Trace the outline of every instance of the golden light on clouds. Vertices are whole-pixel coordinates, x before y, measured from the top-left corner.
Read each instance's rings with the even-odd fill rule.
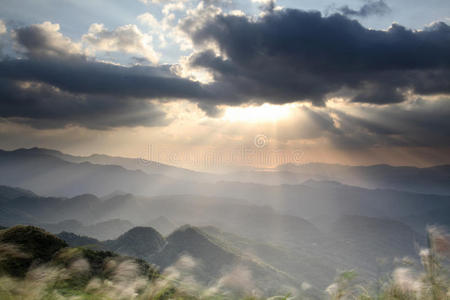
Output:
[[[275,122],[290,117],[291,113],[298,106],[295,104],[275,105],[267,103],[259,106],[246,106],[230,107],[226,107],[223,117],[223,120],[233,122],[263,123],[268,122]]]

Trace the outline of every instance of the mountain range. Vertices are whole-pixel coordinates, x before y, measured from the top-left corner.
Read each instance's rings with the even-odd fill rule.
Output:
[[[8,205],[8,209],[24,210],[39,206],[40,213],[45,215],[45,208],[53,201],[53,210],[56,202],[61,204],[61,220],[70,219],[70,212],[78,205],[86,210],[85,219],[100,219],[103,211],[119,210],[119,207],[136,206],[137,198],[146,200],[138,203],[155,202],[156,196],[173,198],[173,195],[192,195],[214,199],[212,202],[230,203],[230,199],[238,200],[240,204],[246,204],[271,207],[282,213],[307,218],[312,218],[323,215],[358,215],[393,218],[421,214],[441,208],[448,209],[450,201],[450,196],[408,192],[389,189],[371,189],[345,185],[338,182],[310,180],[298,184],[267,185],[254,183],[225,181],[207,182],[192,181],[195,176],[190,176],[189,181],[178,179],[155,173],[148,174],[141,170],[129,170],[120,166],[93,164],[89,162],[74,163],[58,158],[53,151],[38,149],[22,149],[14,151],[0,151],[0,184],[9,185],[31,190],[40,195],[54,196],[59,195],[63,197],[49,197],[44,204],[31,195],[25,195],[24,199],[16,199],[13,206]],[[142,196],[137,197],[127,196],[127,192]],[[111,195],[101,199],[93,195]],[[435,169],[442,170],[444,178],[446,167]],[[79,196],[79,190],[89,194]],[[123,191],[112,195],[111,191]],[[5,198],[1,201],[11,201]],[[99,205],[103,209],[96,209]],[[155,218],[165,214],[158,214]]]
[[[418,193],[431,194],[450,195],[450,188],[448,184],[450,180],[450,165],[445,165],[422,168],[407,166],[374,165],[370,166],[352,166],[318,163],[294,164],[285,164],[269,170],[263,169],[251,169],[247,171],[237,171],[224,174],[217,174],[194,171],[140,158],[133,158],[117,157],[100,154],[95,154],[88,156],[78,156],[66,154],[56,150],[37,148],[11,150],[9,151],[0,150],[0,166],[9,167],[8,160],[14,159],[16,164],[19,159],[25,160],[16,167],[28,169],[26,162],[34,157],[39,166],[49,168],[53,173],[47,176],[58,175],[57,169],[65,167],[65,171],[71,171],[65,177],[72,178],[74,165],[61,164],[61,161],[84,166],[84,171],[91,173],[109,172],[111,182],[118,182],[120,177],[124,180],[120,186],[129,192],[149,194],[155,190],[141,187],[142,180],[156,181],[151,185],[164,184],[169,179],[184,182],[206,182],[211,183],[225,181],[274,185],[280,185],[284,184],[297,185],[309,180],[324,181],[336,181],[347,185],[358,186],[373,189],[390,189]],[[66,185],[59,188],[43,187],[39,189],[32,177],[22,174],[21,181],[28,188],[41,194],[54,195],[74,195],[79,194],[79,190],[75,191]],[[103,194],[108,191],[117,190],[108,185],[106,189],[99,189],[95,190],[84,181],[79,182],[84,192],[89,193]],[[6,185],[19,185],[11,179],[9,182],[1,182]],[[59,179],[60,185],[69,182]],[[130,180],[139,180],[133,184],[129,183]],[[122,168],[112,168],[117,165]],[[150,176],[145,179],[145,174]]]
[[[73,156],[52,150],[34,148],[0,152],[0,226],[10,227],[19,224],[38,226],[54,234],[71,246],[138,258],[158,267],[160,271],[191,279],[197,284],[220,290],[227,285],[238,291],[240,287],[232,278],[243,278],[247,285],[267,295],[297,291],[299,286],[307,286],[309,290],[323,291],[341,270],[355,269],[363,280],[374,280],[383,274],[391,272],[397,262],[404,257],[418,258],[418,252],[425,244],[425,227],[431,224],[450,225],[450,196],[446,192],[449,169],[445,166],[422,169],[386,166],[356,167],[330,165],[284,165],[270,171],[257,170],[219,175],[191,171],[166,165],[132,159],[99,155],[84,157]]]

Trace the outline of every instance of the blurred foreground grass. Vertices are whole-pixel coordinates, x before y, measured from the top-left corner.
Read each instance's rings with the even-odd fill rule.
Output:
[[[273,300],[304,299],[324,299],[399,300],[450,300],[448,265],[450,254],[450,237],[445,231],[436,227],[428,227],[428,247],[420,251],[420,268],[407,261],[386,277],[372,284],[362,285],[357,279],[357,274],[352,271],[342,272],[327,289],[318,293],[303,294],[300,287],[297,294],[264,298],[256,292],[244,289],[235,290],[219,285],[207,287],[198,285],[195,281],[180,277],[180,272],[174,269],[163,274],[158,273],[156,269],[143,261],[132,258],[123,257],[107,251],[96,251],[80,248],[70,248],[61,240],[39,229],[28,226],[18,226],[0,232],[0,300],[54,300],[61,299],[114,300],[129,299],[142,300],[183,299],[189,300],[212,299],[269,299]]]

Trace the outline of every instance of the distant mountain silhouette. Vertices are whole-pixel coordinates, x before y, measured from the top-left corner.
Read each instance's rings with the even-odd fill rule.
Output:
[[[0,186],[0,203],[9,200],[15,199],[24,196],[32,197],[37,195],[32,192],[24,189],[7,186]]]
[[[417,231],[425,234],[425,230],[427,226],[433,226],[433,225],[450,227],[450,203],[449,205],[435,209],[429,210],[415,214],[402,217],[401,220],[412,227]]]
[[[79,194],[79,190],[100,195],[105,195],[115,190],[121,190],[125,193],[146,194],[167,194],[168,189],[174,193],[191,193],[196,190],[206,188],[195,184],[204,183],[217,183],[222,181],[276,185],[288,184],[293,185],[298,185],[302,183],[311,184],[310,180],[334,182],[367,188],[388,189],[426,194],[435,194],[450,195],[450,165],[445,165],[425,168],[411,167],[401,167],[386,165],[360,166],[350,166],[319,163],[297,164],[288,164],[282,165],[270,171],[254,170],[243,172],[235,172],[223,175],[203,173],[136,158],[115,157],[99,154],[84,157],[70,155],[51,149],[32,148],[9,151],[0,150],[0,175],[8,173],[8,177],[3,179],[0,184],[24,187],[44,195],[56,195],[73,196]],[[184,187],[188,183],[192,185],[191,189]],[[44,175],[41,179],[35,177]],[[160,189],[163,185],[167,189]]]
[[[416,223],[425,225],[435,223],[442,225],[449,225],[445,216],[435,220],[431,217],[423,214],[430,211],[448,211],[450,196],[428,195],[386,190],[371,190],[332,183],[311,182],[306,185],[293,185],[269,186],[245,183],[223,183],[214,185],[210,184],[204,187],[215,194],[232,193],[236,198],[217,196],[179,195],[171,195],[152,197],[141,197],[127,194],[101,199],[91,194],[86,194],[70,198],[42,197],[30,193],[16,194],[19,198],[3,200],[0,212],[0,225],[8,226],[18,224],[33,224],[40,225],[52,232],[70,231],[77,234],[86,235],[102,240],[115,238],[133,227],[133,224],[148,226],[151,221],[163,216],[180,224],[192,224],[198,226],[212,225],[227,231],[251,238],[283,243],[312,242],[322,234],[317,228],[305,219],[321,216],[327,220],[332,220],[344,215],[353,215],[400,220],[417,214]],[[68,220],[75,220],[82,223],[63,223]],[[168,228],[163,234],[167,235],[173,228]]]
[[[364,258],[371,257],[375,258],[378,256],[393,257],[414,256],[418,254],[418,250],[419,245],[425,245],[425,237],[420,235],[408,226],[400,222],[384,218],[374,218],[359,216],[343,216],[336,221],[331,227],[330,234],[348,248],[358,251]]]
[[[15,151],[22,151],[30,153],[48,155],[73,163],[80,163],[87,162],[99,165],[114,165],[122,167],[129,170],[140,170],[148,174],[157,174],[167,176],[176,179],[186,179],[190,178],[192,180],[206,180],[210,174],[198,172],[161,163],[154,161],[144,157],[140,158],[129,158],[112,156],[101,154],[95,154],[88,156],[78,156],[66,154],[56,150],[41,148],[31,148],[29,149],[19,149]]]
[[[175,225],[177,224],[166,217],[164,216],[160,216],[158,217],[153,219],[149,221],[146,225],[150,227],[154,228],[159,232],[165,236],[171,233],[180,226]]]
[[[76,220],[66,220],[61,222],[55,223],[40,223],[39,226],[51,232],[56,234],[61,232],[66,231],[86,236],[93,237],[99,240],[106,240],[116,238],[120,235],[134,227],[132,223],[126,220],[116,219],[113,219],[89,225],[84,225],[80,222]]]
[[[448,183],[450,180],[450,165],[445,165],[423,168],[404,166],[377,165],[367,166],[350,166],[330,164],[311,163],[298,165],[290,164],[282,165],[277,168],[280,172],[285,172],[286,177],[296,178],[299,182],[311,179],[322,180],[331,180],[338,181],[345,184],[370,188],[391,189],[430,194],[450,194],[450,187]]]
[[[145,192],[151,192],[158,187],[162,187],[173,180],[160,175],[153,175],[147,174],[142,171],[131,171],[119,166],[111,165],[99,165],[88,162],[76,163],[70,162],[49,154],[46,152],[23,149],[13,151],[6,151],[0,150],[0,184],[20,187],[32,190],[41,195],[50,195],[73,196],[78,195],[80,191],[93,194],[104,195],[109,193],[114,190],[120,189],[126,191]]]

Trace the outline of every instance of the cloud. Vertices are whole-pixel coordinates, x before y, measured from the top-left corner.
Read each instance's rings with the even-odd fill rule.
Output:
[[[155,67],[151,66],[140,66],[128,67],[93,61],[81,58],[76,58],[70,60],[46,58],[38,60],[27,59],[7,60],[0,62],[0,76],[13,80],[42,82],[68,92],[78,94],[130,97],[149,99],[172,99],[189,98],[193,99],[207,97],[199,84],[186,79],[179,78],[171,72],[169,64]]]
[[[54,127],[74,124],[82,127],[103,129],[124,126],[155,126],[167,124],[168,120],[158,107],[158,103],[184,99],[193,102],[210,115],[219,115],[221,105],[236,105],[269,102],[275,104],[306,101],[325,108],[332,98],[341,98],[356,103],[383,104],[380,108],[366,108],[375,113],[371,118],[362,118],[339,111],[330,111],[331,115],[311,109],[305,119],[316,120],[303,134],[306,138],[320,136],[322,126],[329,139],[337,144],[350,145],[357,139],[366,144],[410,142],[420,144],[420,137],[403,133],[403,140],[394,135],[405,129],[382,119],[376,119],[374,115],[392,115],[393,120],[404,118],[405,111],[401,112],[399,105],[406,102],[414,108],[429,107],[429,102],[417,100],[415,105],[407,101],[411,95],[450,94],[450,58],[450,26],[444,23],[435,23],[419,31],[412,31],[394,23],[388,30],[369,30],[356,21],[337,14],[324,18],[320,13],[289,9],[271,12],[254,19],[241,15],[223,13],[220,8],[208,6],[188,11],[186,18],[180,20],[178,29],[190,38],[195,48],[188,60],[187,68],[203,70],[213,79],[202,83],[189,78],[182,78],[179,65],[123,66],[97,61],[87,54],[81,43],[77,43],[62,34],[58,25],[49,22],[18,28],[13,33],[15,41],[22,54],[21,58],[10,58],[0,61],[0,95],[1,117],[38,127]],[[135,54],[143,51],[142,34],[133,24],[110,30],[96,23],[83,38],[84,42],[97,49],[119,51]],[[143,22],[159,25],[150,13],[138,17]],[[450,114],[444,101],[440,103],[439,120]],[[416,117],[427,120],[430,114]],[[427,140],[440,138],[431,134]],[[393,109],[383,111],[385,106]]]
[[[84,55],[81,48],[59,32],[59,25],[47,22],[20,28],[14,32],[15,41],[26,57],[19,59],[5,59],[0,62],[0,117],[28,124],[38,128],[51,128],[68,125],[76,125],[89,128],[102,129],[124,126],[154,126],[168,124],[164,114],[151,100],[162,101],[173,99],[206,97],[199,84],[179,77],[172,73],[170,65],[125,67],[96,61]]]
[[[274,11],[255,20],[242,16],[218,14],[194,26],[186,26],[193,43],[198,49],[213,44],[218,50],[202,50],[192,55],[190,59],[191,67],[203,68],[213,74],[215,82],[206,87],[212,94],[219,95],[216,99],[212,99],[209,105],[217,103],[236,105],[247,102],[268,102],[278,104],[299,101],[307,101],[322,106],[330,98],[338,96],[357,102],[379,104],[397,103],[404,101],[406,92],[422,94],[450,93],[450,26],[444,23],[436,23],[420,31],[410,30],[395,23],[387,31],[367,29],[358,22],[337,14],[325,18],[318,12],[309,12],[292,9],[285,9],[280,11]]]
[[[3,20],[0,19],[0,35],[5,34],[7,32],[7,28]]]
[[[175,21],[175,17],[174,14],[170,13],[164,16],[160,21],[156,19],[153,15],[147,12],[138,16],[137,19],[140,23],[146,26],[149,33],[157,37],[159,41],[158,46],[159,48],[163,48],[167,46],[167,38],[171,39],[170,31],[173,27],[171,23]]]
[[[342,149],[365,149],[373,147],[434,147],[441,148],[450,147],[450,143],[446,137],[450,134],[450,107],[449,103],[450,97],[434,97],[434,99],[415,98],[402,103],[394,104],[387,106],[369,106],[362,104],[347,106],[339,106],[332,108],[317,108],[305,109],[297,115],[305,114],[305,110],[309,111],[307,122],[302,119],[297,126],[298,130],[292,129],[286,129],[284,135],[291,139],[323,137],[335,148]],[[306,130],[311,133],[305,136],[305,128],[300,127],[300,124],[308,124]]]
[[[258,4],[260,9],[264,11],[272,11],[275,9],[276,5],[276,0],[252,0],[253,3],[257,3]]]
[[[160,25],[157,19],[151,14],[147,12],[138,16],[137,19],[143,24],[149,27],[153,30],[153,29],[157,29],[161,26]]]
[[[157,63],[161,55],[155,51],[152,46],[152,36],[143,33],[138,29],[136,25],[125,25],[112,30],[106,29],[103,24],[92,24],[87,34],[83,35],[82,40],[91,46],[95,50],[111,52],[120,52],[132,54],[142,55],[153,63]],[[147,15],[146,21],[149,20]]]
[[[352,9],[348,6],[347,5],[339,7],[337,10],[338,11],[344,15],[347,16],[362,17],[366,17],[374,15],[378,16],[382,16],[391,12],[391,8],[387,5],[385,1],[382,0],[374,1],[369,0],[368,2],[363,5],[360,9],[356,10]]]
[[[179,11],[185,9],[185,6],[183,2],[175,2],[173,3],[169,3],[165,5],[164,6],[162,10],[162,11],[164,15],[168,15],[173,11]]]
[[[43,22],[45,23],[27,26],[16,29],[13,33],[13,37],[17,43],[25,52],[28,56],[36,58],[53,56],[54,57],[58,57],[76,55],[82,55],[81,45],[73,42],[70,38],[66,37],[61,33],[59,24],[54,24],[50,22]]]
[[[438,147],[446,147],[450,146],[450,142],[444,137],[450,135],[450,107],[449,103],[450,97],[438,97],[434,99],[425,99],[421,98],[413,99],[407,102],[389,107],[387,106],[375,107],[369,110],[371,115],[367,120],[373,123],[378,124],[378,128],[371,128],[371,131],[379,136],[384,135],[390,135],[392,138],[387,141],[392,145],[411,146],[425,147],[431,145]],[[367,114],[361,113],[361,119],[367,119]],[[389,132],[382,128],[390,128]]]
[[[227,134],[238,134],[244,136],[254,136],[262,132],[278,143],[282,144],[303,143],[324,149],[366,151],[370,149],[384,148],[386,149],[394,147],[407,149],[433,147],[441,150],[450,147],[450,142],[446,137],[450,135],[450,97],[438,97],[434,96],[429,98],[414,97],[404,102],[395,104],[379,106],[355,103],[351,104],[333,101],[326,107],[321,107],[297,104],[290,105],[289,114],[276,122],[277,127],[273,127],[273,122],[260,120],[256,127],[247,122],[233,123],[226,128],[231,129]],[[225,128],[226,123],[221,123],[218,127]]]
[[[138,0],[141,2],[148,5],[149,4],[161,4],[181,2],[185,2],[188,0]]]
[[[5,42],[9,37],[7,34],[7,28],[3,20],[1,18],[0,20],[0,59],[3,55],[3,48],[4,48],[6,44]]]
[[[76,125],[96,129],[107,129],[112,127],[129,126],[151,126],[167,124],[165,113],[161,111],[152,103],[131,98],[82,95],[74,94],[62,91],[57,88],[42,83],[28,82],[17,82],[1,79],[0,84],[0,117],[27,124],[37,128],[56,128],[68,125]]]
[[[152,99],[159,98],[197,98],[202,92],[197,83],[179,77],[172,73],[170,65],[148,66],[139,66],[129,67],[100,62],[86,56],[80,51],[73,51],[74,44],[60,33],[55,31],[60,27],[56,24],[50,24],[46,22],[41,25],[33,25],[16,30],[16,42],[25,49],[26,59],[7,59],[0,61],[1,69],[0,68],[1,77],[13,80],[41,82],[71,93],[144,98]],[[111,42],[120,45],[124,40]],[[100,39],[99,44],[105,42]],[[41,30],[46,28],[51,30]]]

